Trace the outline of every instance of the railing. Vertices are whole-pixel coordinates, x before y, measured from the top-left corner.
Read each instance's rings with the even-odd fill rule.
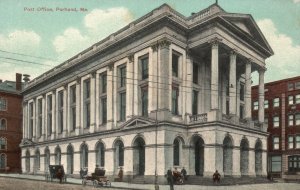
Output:
[[[190,123],[200,123],[207,122],[207,113],[203,113],[205,114],[191,115],[190,118]]]

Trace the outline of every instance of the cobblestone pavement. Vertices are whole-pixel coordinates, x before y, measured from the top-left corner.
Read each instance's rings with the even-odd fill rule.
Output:
[[[86,186],[81,186],[81,180],[72,178],[68,178],[68,184],[59,184],[58,181],[46,183],[44,177],[40,176],[29,175],[11,174],[0,174],[0,190],[51,190],[95,190],[90,183]],[[300,183],[269,183],[267,184],[258,184],[244,185],[222,186],[208,186],[186,185],[178,185],[174,186],[174,190],[300,190]],[[112,182],[112,187],[110,188],[103,187],[97,188],[102,190],[129,189],[136,189],[154,190],[154,184],[131,184],[119,182]],[[160,185],[158,190],[170,190],[169,186],[165,185]]]

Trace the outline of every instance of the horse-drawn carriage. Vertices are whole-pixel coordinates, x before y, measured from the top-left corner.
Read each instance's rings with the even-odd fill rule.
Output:
[[[53,179],[57,179],[61,182],[59,183],[65,182],[67,181],[63,166],[61,165],[49,165],[49,174],[48,172],[45,176],[46,182],[51,181],[52,183]]]
[[[88,182],[92,182],[94,187],[101,186],[109,186],[110,188],[111,184],[110,179],[109,181],[105,175],[105,170],[97,168],[95,170],[95,173],[92,173],[92,175],[87,175],[83,176],[82,183],[84,185],[88,184],[86,183]]]

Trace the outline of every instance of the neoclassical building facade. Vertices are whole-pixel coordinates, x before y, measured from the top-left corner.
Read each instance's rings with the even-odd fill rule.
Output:
[[[223,175],[236,176],[257,176],[266,175],[266,155],[268,134],[264,125],[264,82],[265,60],[274,53],[250,14],[226,13],[217,3],[187,18],[164,4],[132,23],[28,83],[24,91],[23,113],[22,170],[29,173],[46,173],[49,164],[63,164],[67,173],[78,175],[81,168],[87,168],[91,173],[97,164],[106,170],[106,175],[114,177],[122,166],[126,180],[138,176],[146,176],[149,181],[157,174],[159,181],[165,180],[164,176],[168,169],[185,167],[189,175],[210,176],[217,170]],[[251,74],[259,74],[259,114],[258,121],[253,121],[251,114]]]

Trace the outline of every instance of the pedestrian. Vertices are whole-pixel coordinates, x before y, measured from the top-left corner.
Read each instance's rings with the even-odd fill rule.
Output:
[[[174,181],[172,171],[170,168],[167,172],[167,179],[168,183],[170,186],[170,190],[174,190],[174,183],[173,179]]]
[[[118,176],[121,183],[123,180],[123,170],[121,166],[118,174]]]
[[[187,180],[187,172],[185,168],[183,167],[181,171],[181,175],[183,176],[184,180]]]
[[[213,175],[213,180],[214,184],[215,182],[219,183],[220,181],[221,176],[218,172],[218,171],[217,169]]]
[[[63,173],[63,171],[61,167],[59,167],[57,171],[57,174],[56,175],[60,182],[61,183],[62,183]]]

